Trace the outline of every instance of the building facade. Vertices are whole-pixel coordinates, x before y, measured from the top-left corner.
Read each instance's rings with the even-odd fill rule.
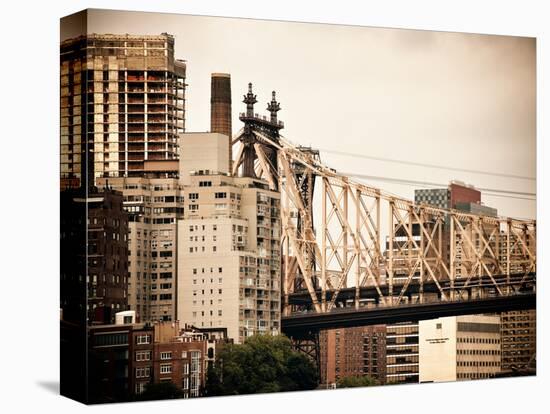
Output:
[[[536,361],[536,310],[511,311],[501,313],[501,365],[502,371],[520,371],[535,367]]]
[[[500,316],[486,315],[471,315],[467,316],[449,317],[423,321],[419,322],[419,330],[420,382],[437,382],[491,378],[501,370],[501,349]]]
[[[207,338],[205,334],[191,330],[180,330],[179,323],[175,322],[158,322],[154,324],[154,338],[152,358],[152,383],[159,383],[170,382],[181,389],[184,398],[200,397],[206,378]],[[142,392],[142,389],[136,391]]]
[[[207,352],[207,337],[204,333],[187,329],[181,329],[177,322],[157,322],[153,324],[145,324],[125,323],[93,326],[89,329],[90,359],[90,389],[92,402],[109,402],[130,400],[146,391],[148,384],[171,383],[178,388],[183,398],[191,398],[200,396],[206,380]]]
[[[176,320],[177,280],[177,221],[183,217],[184,202],[183,189],[177,178],[152,178],[130,177],[126,178],[97,179],[100,184],[105,184],[122,192],[124,208],[129,217],[128,230],[128,268],[129,272],[128,289],[128,300],[129,308],[136,311],[138,322],[171,321]]]
[[[89,34],[63,41],[60,48],[61,94],[61,188],[78,187],[83,176],[83,172],[87,172],[91,182],[100,177],[130,177],[141,176],[146,172],[145,161],[174,160],[178,159],[178,135],[184,131],[185,72],[185,62],[174,59],[174,37],[167,34],[152,36],[133,35]]]
[[[68,190],[61,193],[61,208],[63,213],[61,221],[61,247],[63,252],[71,252],[71,260],[63,260],[61,266],[61,305],[65,319],[71,320],[71,314],[77,310],[68,308],[71,306],[82,306],[85,302],[87,323],[113,323],[115,312],[128,310],[128,250],[127,246],[128,216],[122,206],[122,193],[112,190],[93,187],[89,189]],[[82,277],[82,272],[85,272],[85,291],[79,286],[78,279]]]
[[[417,383],[419,380],[419,326],[417,321],[394,324],[386,326],[386,347],[385,351],[386,357],[386,384],[405,383]]]
[[[384,384],[386,379],[386,364],[385,347],[386,327],[382,325],[325,330],[320,332],[320,362],[321,386],[329,388],[335,387],[337,382],[346,377],[368,376],[379,384]]]
[[[138,383],[151,376],[151,364],[146,356],[150,356],[152,352],[152,345],[153,331],[152,327],[142,324],[103,325],[91,326],[88,332],[89,401],[93,403],[126,401],[132,398]]]

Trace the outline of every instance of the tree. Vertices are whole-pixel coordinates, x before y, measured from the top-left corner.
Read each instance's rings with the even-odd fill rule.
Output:
[[[375,380],[367,376],[349,376],[341,379],[337,382],[337,388],[360,387],[365,387],[369,386],[378,385]]]
[[[213,365],[209,365],[207,370],[206,377],[206,381],[204,391],[205,396],[216,395],[221,395],[221,386],[220,379],[218,376],[218,374],[214,368]]]
[[[248,338],[244,344],[227,344],[217,353],[215,367],[208,372],[206,388],[206,395],[228,395],[303,390],[316,389],[318,382],[316,367],[308,357],[293,350],[289,339],[283,336],[256,335]]]

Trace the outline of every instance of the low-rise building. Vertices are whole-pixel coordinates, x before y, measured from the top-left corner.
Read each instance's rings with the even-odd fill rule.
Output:
[[[148,385],[168,382],[172,383],[180,390],[184,398],[199,397],[205,384],[208,349],[208,335],[191,328],[180,329],[178,321],[160,321],[153,325],[149,324],[122,323],[118,324],[92,326],[89,330],[89,342],[90,398],[91,402],[112,402],[129,400],[146,391]]]

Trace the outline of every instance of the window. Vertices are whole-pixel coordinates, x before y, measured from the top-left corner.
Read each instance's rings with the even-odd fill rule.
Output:
[[[216,192],[215,194],[215,198],[218,199],[225,199],[227,196],[228,195],[224,192]]]
[[[135,360],[138,361],[148,361],[150,360],[151,352],[149,351],[137,351]]]
[[[172,372],[172,364],[160,364],[160,373],[163,374],[168,374]]]
[[[138,335],[136,338],[136,342],[138,345],[141,344],[150,344],[151,335]]]
[[[182,351],[182,358],[187,358],[187,351]]]
[[[189,379],[190,378],[187,377],[183,378],[183,382],[182,387],[184,389],[189,389]]]
[[[189,193],[188,198],[191,200],[195,200],[199,199],[199,194],[197,193]]]
[[[172,352],[161,352],[160,355],[160,359],[163,360],[167,360],[172,358]]]
[[[150,376],[150,367],[140,367],[136,368],[136,378],[146,378]]]
[[[183,366],[183,373],[184,375],[188,375],[189,373],[189,363],[185,363]]]
[[[146,383],[141,382],[136,384],[136,394],[140,394],[144,392],[146,387],[147,383]]]

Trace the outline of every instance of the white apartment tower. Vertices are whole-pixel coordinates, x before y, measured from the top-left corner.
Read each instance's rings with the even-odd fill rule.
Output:
[[[255,334],[278,334],[280,330],[280,193],[269,190],[268,184],[264,180],[229,176],[229,161],[227,155],[228,137],[218,133],[192,133],[183,135],[181,139],[182,157],[180,167],[180,179],[183,185],[186,203],[184,218],[178,222],[178,318],[181,323],[191,324],[198,328],[227,328],[228,337],[241,344],[246,337]]]

